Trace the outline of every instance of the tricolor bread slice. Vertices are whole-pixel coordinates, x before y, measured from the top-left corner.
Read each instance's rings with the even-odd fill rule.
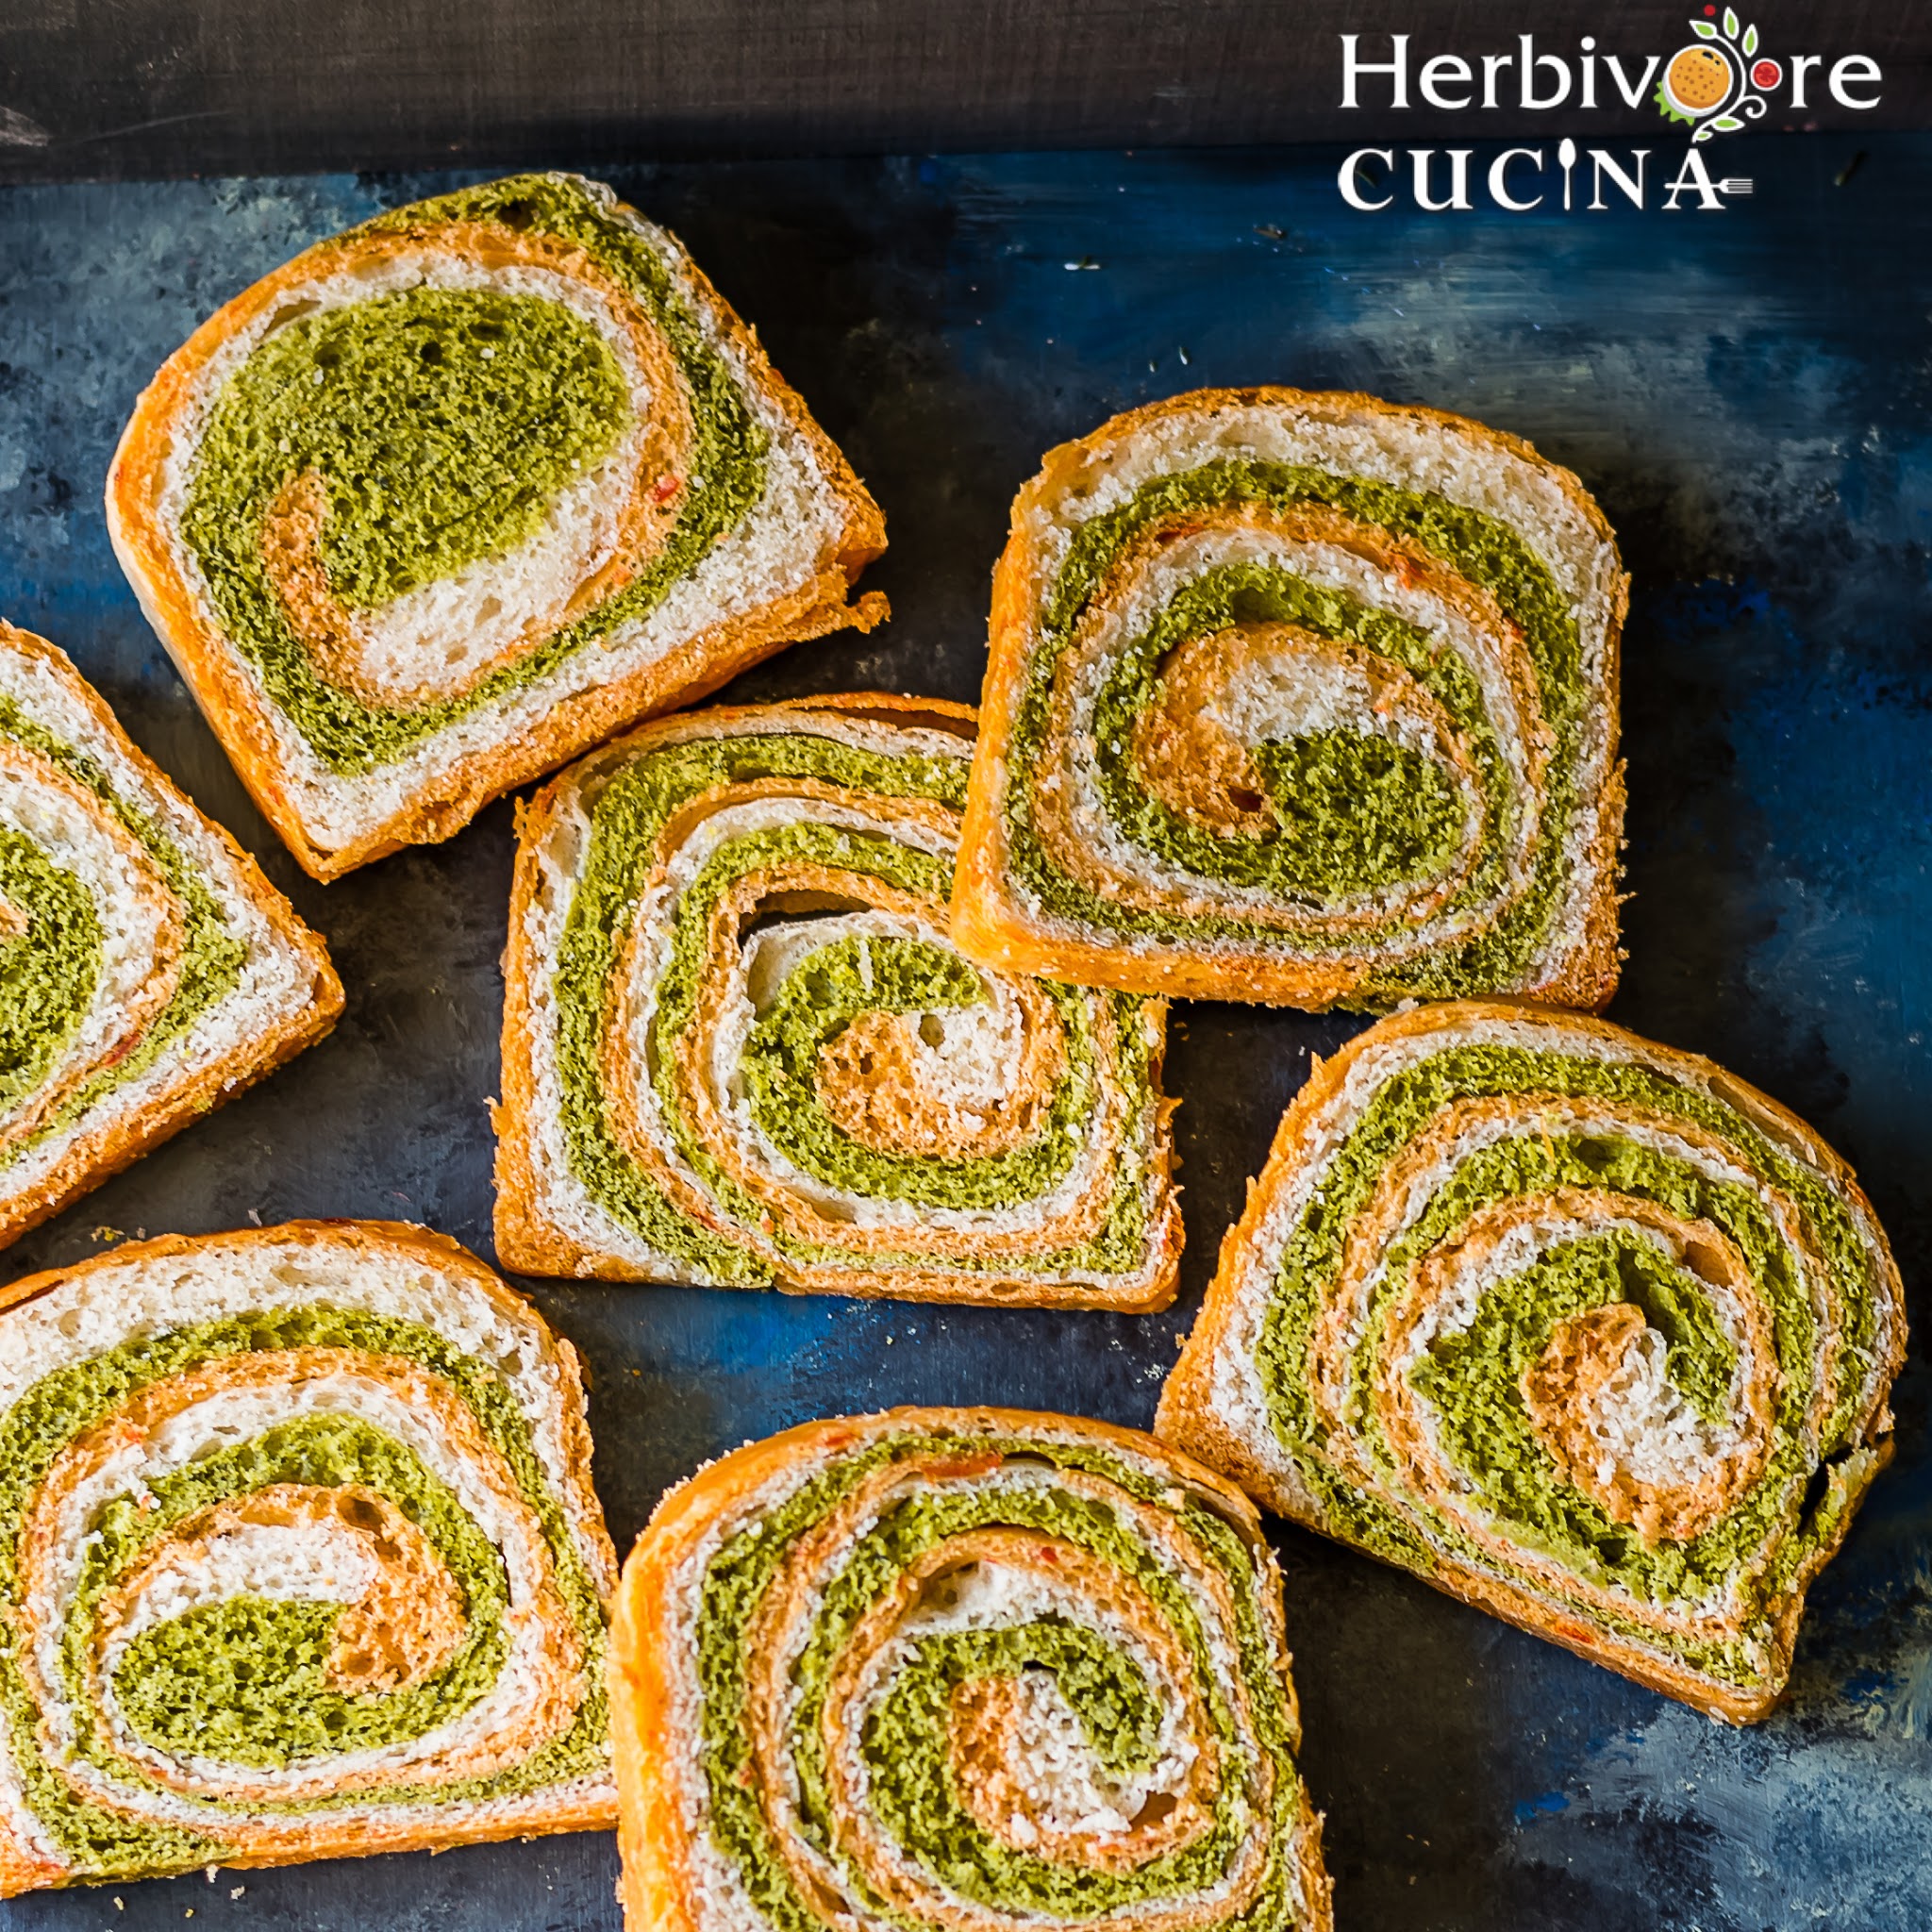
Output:
[[[225,1866],[264,1865],[609,1826],[616,1809],[604,1682],[607,1616],[617,1567],[590,1480],[590,1445],[575,1353],[480,1262],[445,1238],[399,1224],[338,1222],[147,1241],[14,1284],[0,1299],[0,1893]]]
[[[203,816],[127,739],[104,703],[54,645],[0,621],[0,1246],[23,1233],[326,1034],[342,1008],[342,991],[324,946],[227,834]]]
[[[885,546],[882,518],[843,458],[676,241],[594,183],[563,174],[499,180],[392,211],[314,247],[234,299],[192,336],[141,397],[108,475],[108,530],[142,606],[264,812],[308,872],[326,879],[410,843],[447,839],[489,801],[647,715],[688,703],[790,642],[884,617],[881,596],[847,602],[852,581]]]
[[[946,908],[974,724],[967,707],[873,694],[701,711],[660,722],[594,754],[553,781],[523,813],[508,944],[497,1174],[496,1249],[505,1265],[535,1273],[982,1302],[1152,1309],[1171,1302],[1181,1242],[1168,1102],[1159,1089],[1165,1003],[975,969],[949,942]]]
[[[1883,1232],[1846,1164],[1790,1112],[1713,1064],[1588,1018],[1501,1003],[1453,1003],[1385,1019],[1318,1068],[1288,1114],[1159,1406],[1157,1432],[1230,1474],[1268,1506],[1716,1717],[1742,1724],[1764,1717],[1785,1691],[1806,1592],[1893,1448],[1888,1397],[1907,1343],[1900,1279]]]
[[[908,1408],[797,1427],[715,1462],[665,1498],[625,1564],[611,1637],[611,1703],[621,1799],[622,1897],[630,1932],[1075,1932],[1074,1927],[1325,1932],[1332,1923],[1317,1817],[1294,1758],[1301,1743],[1276,1563],[1246,1498],[1193,1461],[1140,1434],[1091,1421],[993,1408]]]
[[[1506,991],[1583,1008],[1603,1006],[1618,976],[1616,870],[1624,799],[1618,740],[1618,645],[1627,590],[1609,526],[1576,479],[1519,441],[1453,415],[1357,396],[1261,389],[1203,391],[1139,408],[1057,450],[1019,495],[994,584],[989,668],[953,917],[958,942],[983,962],[1144,992],[1374,1011],[1412,999]]]

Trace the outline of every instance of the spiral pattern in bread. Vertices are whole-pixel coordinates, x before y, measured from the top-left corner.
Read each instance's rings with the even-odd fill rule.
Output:
[[[1600,1007],[1616,982],[1615,869],[1624,802],[1616,749],[1617,643],[1626,588],[1607,525],[1575,479],[1521,443],[1461,419],[1352,396],[1260,390],[1201,392],[1134,411],[1052,453],[1014,504],[1012,534],[996,573],[990,667],[954,919],[960,944],[985,961],[1148,992],[1379,1010],[1407,999],[1502,991]]]
[[[142,1243],[15,1285],[0,1316],[0,1891],[226,1865],[267,1864],[607,1825],[614,1804],[602,1668],[615,1562],[592,1491],[576,1357],[524,1303],[453,1241],[392,1224],[325,1223]]]
[[[625,1920],[635,1932],[902,1931],[1005,1932],[1010,1927],[1324,1929],[1330,1923],[1316,1819],[1294,1760],[1299,1730],[1283,1634],[1279,1573],[1246,1499],[1192,1462],[1133,1432],[1062,1417],[990,1409],[908,1409],[809,1424],[726,1457],[666,1498],[626,1564],[612,1637],[613,1724],[619,1765]]]
[[[0,621],[0,1245],[328,1032],[343,998],[324,947],[226,834],[208,821],[127,739],[105,705],[56,647]]]
[[[384,214],[306,253],[229,303],[175,355],[139,402],[108,484],[109,530],[144,607],[264,810],[308,868],[328,877],[408,841],[447,838],[486,800],[649,713],[697,696],[787,642],[883,615],[878,599],[848,607],[849,583],[884,544],[881,519],[848,467],[678,244],[595,183],[549,174],[483,184]]]
[[[952,1299],[1148,1308],[1171,1301],[1180,1241],[1166,1102],[1158,1092],[1162,1003],[982,971],[961,958],[947,936],[946,905],[973,726],[966,708],[872,695],[698,713],[649,727],[565,773],[525,814],[508,962],[496,1239],[508,1265],[540,1272]]]
[[[1231,1474],[1271,1506],[1714,1714],[1742,1723],[1764,1715],[1784,1692],[1807,1586],[1843,1538],[1859,1500],[1892,1451],[1888,1396],[1906,1344],[1900,1280],[1884,1235],[1845,1164],[1794,1116],[1714,1065],[1591,1020],[1499,1004],[1456,1003],[1386,1019],[1322,1065],[1289,1113],[1160,1406],[1158,1433]]]

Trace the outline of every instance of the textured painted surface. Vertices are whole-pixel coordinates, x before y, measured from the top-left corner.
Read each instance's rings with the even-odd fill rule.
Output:
[[[1916,1314],[1932,1243],[1924,1142],[1932,1090],[1932,138],[1883,139],[1841,189],[1849,145],[1825,137],[1743,142],[1757,192],[1721,216],[1359,217],[1340,208],[1330,155],[1114,156],[638,170],[616,177],[628,195],[679,230],[857,461],[887,509],[894,548],[875,575],[898,614],[879,634],[802,646],[736,688],[743,696],[880,685],[976,694],[986,589],[1010,494],[1044,447],[1124,406],[1208,381],[1358,387],[1483,416],[1578,469],[1617,523],[1637,583],[1624,676],[1631,802],[1627,974],[1611,1017],[1722,1059],[1810,1116],[1857,1165],[1898,1244]],[[1735,1734],[1311,1537],[1283,1534],[1310,1781],[1324,1808],[1343,1932],[1758,1932],[1815,1925],[1916,1932],[1932,1922],[1932,1457],[1919,1361],[1899,1389],[1900,1455],[1813,1600],[1791,1707],[1754,1733]],[[142,380],[207,309],[308,240],[444,178],[330,179],[0,192],[0,611],[66,645],[155,756],[256,851],[333,943],[351,1006],[333,1040],[13,1249],[8,1274],[96,1251],[104,1228],[195,1230],[303,1213],[414,1216],[489,1252],[489,1133],[511,820],[501,804],[447,847],[398,857],[325,891],[300,879],[253,810],[139,617],[109,556],[97,502],[113,435]],[[591,1364],[599,1482],[621,1546],[665,1486],[723,1447],[812,1415],[898,1401],[998,1399],[1143,1423],[1283,1103],[1352,1023],[1201,1006],[1177,1011],[1174,1054],[1191,1241],[1179,1307],[1157,1318],[947,1311],[691,1291],[538,1288]],[[612,1842],[596,1838],[122,1889],[0,1906],[5,1928],[358,1927],[614,1926]]]

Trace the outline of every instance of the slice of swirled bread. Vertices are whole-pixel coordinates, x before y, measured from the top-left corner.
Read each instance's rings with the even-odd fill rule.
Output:
[[[146,1241],[19,1283],[0,1296],[0,1896],[52,1886],[422,1848],[610,1825],[616,1807],[603,1671],[615,1559],[590,1481],[590,1445],[575,1353],[485,1266],[448,1239],[405,1224],[342,1221]]]
[[[1279,1569],[1252,1507],[1237,1490],[1141,1433],[1080,1418],[991,1407],[909,1408],[809,1423],[733,1452],[666,1494],[625,1563],[611,1634],[612,1727],[621,1801],[622,1897],[627,1932],[1332,1932],[1319,1818],[1297,1762],[1300,1733]]]
[[[847,602],[852,580],[884,547],[883,521],[851,469],[680,245],[596,183],[545,174],[497,181],[395,210],[312,248],[227,304],[172,357],[137,405],[109,473],[107,511],[115,547],[146,611],[263,810],[307,869],[325,879],[409,843],[446,839],[488,801],[647,715],[689,702],[790,642],[884,616],[882,597]]]
[[[1228,1474],[1269,1506],[1591,1658],[1732,1723],[1761,1719],[1784,1694],[1807,1592],[1893,1450],[1890,1390],[1904,1358],[1907,1324],[1899,1274],[1882,1229],[1846,1163],[1789,1111],[1712,1063],[1584,1016],[1500,1002],[1453,1002],[1385,1018],[1318,1067],[1288,1113],[1159,1405],[1157,1433]]]
[[[324,946],[227,834],[202,815],[127,739],[104,703],[54,645],[0,622],[0,1244],[11,1240],[327,1033],[342,1008],[342,991]]]
[[[988,675],[955,905],[955,937],[977,960],[1143,992],[1382,1011],[1406,1000],[1506,992],[1595,1008],[1617,979],[1616,869],[1624,799],[1618,737],[1618,644],[1627,586],[1609,527],[1576,478],[1516,439],[1442,412],[1352,395],[1265,389],[1198,391],[1132,411],[1050,453],[1014,502],[1011,535],[995,575]]]
[[[974,723],[968,708],[924,699],[864,694],[700,711],[659,722],[592,754],[550,783],[523,814],[508,955],[495,1233],[504,1262],[531,1272],[993,1303],[1154,1309],[1172,1302],[1181,1241],[1168,1102],[1160,1091],[1165,1003],[974,968],[947,938],[947,901]]]

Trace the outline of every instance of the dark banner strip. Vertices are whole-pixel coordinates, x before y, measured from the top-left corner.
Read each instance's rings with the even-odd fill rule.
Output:
[[[1443,0],[49,0],[0,12],[0,180],[712,156],[1335,141],[1389,143],[1554,136],[1673,139],[1701,123],[1763,129],[1923,125],[1932,95],[1932,12],[1901,0],[1730,8],[1680,0],[1666,4],[1473,7]]]

